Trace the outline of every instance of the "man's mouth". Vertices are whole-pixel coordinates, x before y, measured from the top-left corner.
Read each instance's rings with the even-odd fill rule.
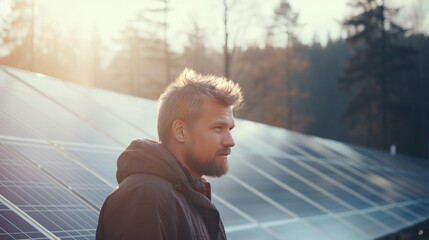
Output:
[[[222,149],[222,150],[218,152],[218,155],[226,157],[229,155],[230,155],[231,151],[230,149]]]

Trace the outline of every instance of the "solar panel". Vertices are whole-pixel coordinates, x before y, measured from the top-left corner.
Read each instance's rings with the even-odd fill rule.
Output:
[[[419,159],[402,156],[392,156],[383,152],[292,132],[287,130],[236,118],[236,127],[233,132],[236,143],[230,158],[230,173],[221,179],[211,179],[213,192],[212,200],[220,211],[229,239],[374,239],[391,234],[429,219],[429,164]],[[138,138],[157,139],[156,118],[157,102],[149,100],[63,82],[56,79],[16,69],[3,67],[0,72],[0,239],[94,239],[99,211],[104,200],[116,185],[116,159],[131,140]]]
[[[114,186],[107,180],[93,172],[88,168],[53,147],[41,145],[29,144],[8,144],[5,145],[14,150],[40,168],[45,172],[54,178],[60,183],[78,194],[98,208],[104,202],[105,198],[112,190]]]
[[[77,86],[72,86],[47,77],[43,78],[34,78],[31,74],[12,70],[7,70],[14,76],[19,77],[25,84],[49,98],[84,121],[104,134],[119,141],[122,146],[126,146],[131,141],[137,138],[149,137],[141,125],[145,126],[149,119],[153,119],[153,116],[147,116],[147,118],[135,123],[127,122],[127,119],[134,119],[140,115],[144,116],[141,112],[142,109],[149,110],[156,110],[151,108],[155,105],[153,101],[149,101],[145,105],[143,100],[138,101],[130,99],[124,99],[123,95],[117,97],[113,94],[103,95],[101,90],[96,94],[90,94],[84,89]],[[133,117],[129,118],[127,113],[132,113]],[[119,128],[111,128],[117,125],[122,126]]]
[[[24,126],[41,139],[47,139],[51,141],[62,142],[81,142],[93,144],[108,145],[116,146],[118,143],[111,139],[102,132],[98,131],[87,124],[73,113],[47,98],[43,95],[31,89],[21,90],[26,85],[12,77],[7,78],[1,78],[0,82],[11,82],[9,88],[5,89],[0,89],[2,100],[1,111],[6,115],[15,120],[12,125]],[[22,136],[18,135],[17,137],[26,137],[27,135]]]
[[[49,239],[49,238],[21,217],[15,212],[9,208],[0,201],[0,220],[1,224],[0,229],[0,238],[5,240],[8,239]]]
[[[95,226],[97,222],[97,210],[87,204],[87,202],[76,194],[70,189],[60,183],[40,166],[37,166],[31,162],[18,156],[17,153],[6,147],[0,145],[0,149],[2,154],[0,159],[1,179],[0,189],[2,198],[7,199],[14,208],[18,209],[49,231],[49,233],[59,238],[80,238],[78,237],[90,238],[94,236],[95,232]],[[18,221],[13,224],[22,224],[22,222]],[[4,227],[2,222],[2,228]],[[7,220],[12,221],[12,219]]]

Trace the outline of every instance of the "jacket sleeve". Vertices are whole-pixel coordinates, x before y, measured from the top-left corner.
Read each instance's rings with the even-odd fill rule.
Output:
[[[141,203],[134,206],[108,216],[109,215],[103,215],[103,221],[104,223],[102,227],[103,234],[99,234],[103,236],[103,239],[136,239],[159,240],[173,240],[177,239],[175,228],[175,224],[173,224],[172,220],[161,216],[157,204],[151,203]]]

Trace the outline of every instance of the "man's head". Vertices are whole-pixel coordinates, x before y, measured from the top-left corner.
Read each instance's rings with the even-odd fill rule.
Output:
[[[234,126],[233,109],[240,107],[243,99],[239,85],[227,79],[210,75],[206,76],[198,74],[191,70],[186,69],[175,81],[168,86],[164,93],[160,96],[158,114],[158,133],[160,141],[165,145],[169,147],[178,160],[187,167],[193,175],[221,176],[227,172],[227,166],[226,155],[230,154],[230,149],[235,144],[231,136],[230,131]]]

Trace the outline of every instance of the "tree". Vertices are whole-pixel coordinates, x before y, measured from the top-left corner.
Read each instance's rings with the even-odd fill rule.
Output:
[[[339,91],[337,83],[337,78],[342,72],[349,55],[347,43],[342,39],[328,41],[324,47],[315,38],[312,44],[300,47],[294,50],[295,54],[308,63],[306,70],[295,74],[295,85],[301,92],[305,93],[305,97],[298,98],[294,102],[295,115],[302,115],[311,120],[302,132],[308,134],[333,139],[340,141],[349,141],[347,134],[347,124],[340,119],[346,105],[348,95],[344,91]]]
[[[230,76],[230,66],[231,58],[229,49],[228,44],[229,38],[228,23],[228,19],[229,7],[227,3],[227,0],[223,0],[224,14],[224,77],[229,78]]]
[[[11,17],[2,19],[3,29],[0,47],[5,56],[0,59],[0,63],[41,73],[66,80],[70,80],[81,83],[90,83],[88,66],[98,67],[100,60],[96,57],[91,57],[89,53],[97,51],[100,44],[94,45],[88,50],[86,41],[82,39],[76,27],[65,30],[59,27],[46,7],[47,3],[31,0],[17,0],[12,6]]]
[[[193,23],[193,27],[189,33],[187,34],[188,38],[188,43],[185,47],[182,55],[183,63],[183,67],[189,67],[201,73],[206,74],[222,74],[222,67],[220,66],[222,63],[222,53],[215,52],[206,46],[204,29],[199,26],[196,20]]]
[[[408,15],[407,18],[410,20],[411,24],[411,29],[410,29],[413,33],[428,34],[429,34],[429,26],[427,23],[425,24],[427,18],[429,18],[429,2],[424,0],[417,0],[412,4],[412,8],[411,11]]]
[[[34,15],[34,2],[27,0],[16,0],[11,8],[11,13],[9,17],[2,16],[1,23],[3,26],[0,36],[0,51],[3,55],[0,63],[7,64],[16,67],[29,70],[33,70],[34,60]]]
[[[258,6],[259,2],[255,0],[251,1],[229,0],[222,0],[222,11],[223,39],[223,73],[224,77],[230,78],[233,69],[234,57],[235,53],[238,49],[239,41],[246,37],[247,30],[261,22],[258,19]]]
[[[340,86],[351,91],[353,95],[344,116],[355,121],[355,130],[366,126],[366,145],[386,149],[388,141],[391,140],[389,134],[389,125],[393,122],[388,118],[395,115],[399,116],[409,109],[404,108],[403,101],[397,101],[398,86],[407,81],[410,85],[413,63],[412,59],[415,53],[413,49],[399,44],[405,36],[406,30],[393,20],[400,10],[387,7],[383,0],[353,0],[348,4],[355,9],[359,9],[359,13],[344,20],[343,25],[348,33],[347,41],[351,49],[351,56],[343,75],[338,79]],[[357,132],[362,135],[361,130]]]
[[[145,25],[145,27],[154,29],[151,34],[155,35],[157,39],[161,39],[163,48],[164,59],[163,60],[165,68],[165,80],[166,84],[169,84],[171,80],[171,70],[172,64],[171,53],[169,47],[168,37],[169,25],[169,19],[168,17],[171,10],[169,6],[169,0],[154,0],[154,2],[160,6],[142,11],[139,16],[139,20]],[[157,33],[158,29],[161,29],[162,33]]]
[[[288,127],[285,117],[289,114],[289,108],[284,106],[284,100],[287,96],[288,92],[284,83],[285,76],[284,69],[285,64],[288,64],[289,68],[295,71],[301,71],[306,67],[306,63],[296,58],[289,58],[287,50],[283,48],[267,46],[265,48],[251,47],[243,51],[237,51],[237,62],[233,72],[234,80],[239,81],[245,94],[246,103],[244,108],[239,114],[240,117],[281,127]],[[294,130],[301,130],[305,128],[310,119],[306,116],[297,116],[294,119]],[[288,61],[285,60],[285,55],[288,56]]]
[[[299,42],[296,31],[299,26],[298,17],[299,19],[299,14],[293,10],[291,6],[287,0],[280,0],[279,4],[274,11],[274,20],[268,31],[267,38],[268,44],[271,45],[279,46],[287,48],[293,46]]]
[[[298,20],[299,15],[296,11],[295,13],[287,0],[281,0],[280,3],[274,11],[274,20],[268,31],[267,38],[269,46],[271,44],[283,47],[286,50],[284,58],[285,58],[284,71],[283,76],[284,74],[284,82],[286,86],[286,102],[288,110],[286,125],[289,129],[294,129],[293,123],[294,121],[293,98],[297,95],[296,90],[292,85],[292,74],[293,70],[288,63],[288,61],[292,61],[293,55],[293,47],[299,42],[297,37],[296,30],[299,25]]]

